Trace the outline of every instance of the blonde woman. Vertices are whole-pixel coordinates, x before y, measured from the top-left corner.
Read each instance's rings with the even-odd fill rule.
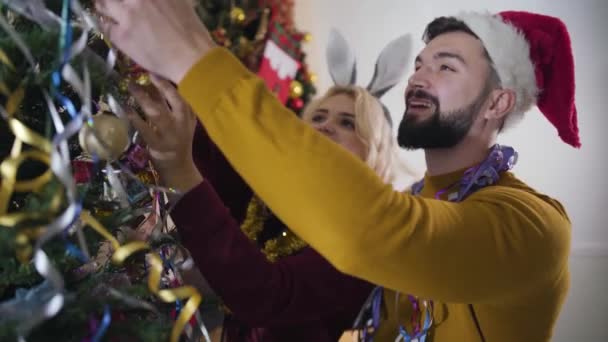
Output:
[[[148,123],[135,114],[130,118],[147,143],[151,156],[164,184],[184,192],[172,211],[171,216],[198,269],[228,310],[223,325],[223,339],[230,341],[337,341],[345,330],[349,330],[373,285],[339,272],[330,263],[291,232],[251,190],[214,144],[201,126],[197,126],[193,114],[169,82],[153,80],[162,96],[151,96],[138,87],[131,91],[146,114]],[[311,127],[326,138],[343,147],[343,152],[366,163],[387,184],[393,182],[400,168],[396,152],[397,148],[389,113],[378,98],[402,78],[377,72],[368,89],[353,85],[355,77],[349,77],[350,82],[338,82],[346,76],[335,72],[337,60],[328,54],[332,76],[338,85],[331,88],[320,98],[312,102],[302,114],[300,123]],[[378,62],[395,70],[396,57],[406,55],[407,51],[396,51],[403,44],[389,45],[380,56]],[[315,162],[321,166],[328,161],[320,154]],[[353,64],[341,69],[354,75],[354,59]],[[283,165],[268,165],[279,170]]]
[[[132,116],[132,120],[148,144],[151,155],[165,185],[185,191],[170,214],[186,248],[190,251],[195,264],[230,312],[224,322],[224,339],[230,341],[337,341],[342,333],[350,328],[360,308],[373,288],[371,284],[343,274],[296,236],[257,198],[212,142],[202,127],[196,125],[194,117],[181,100],[172,86],[164,81],[155,81],[169,103],[168,107],[162,99],[150,97],[140,89],[133,89],[134,95],[152,122],[163,123],[162,130],[156,129],[136,116]],[[366,90],[357,86],[334,86],[320,99],[312,102],[303,113],[301,121],[344,148],[345,152],[366,162],[385,182],[390,183],[395,176],[396,140],[380,102]],[[320,154],[318,161],[321,165],[325,158]],[[189,181],[194,187],[184,187]],[[278,169],[282,165],[268,165]],[[185,137],[178,141],[175,137]]]

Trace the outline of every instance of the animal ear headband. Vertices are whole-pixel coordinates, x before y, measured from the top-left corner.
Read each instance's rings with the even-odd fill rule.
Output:
[[[390,42],[381,52],[376,61],[374,74],[366,89],[379,100],[384,94],[402,80],[410,59],[412,47],[412,43],[410,34],[405,34]],[[353,51],[346,40],[336,29],[332,29],[330,32],[326,54],[329,72],[335,85],[355,85],[357,76],[356,67],[356,59]],[[385,106],[383,105],[385,115],[392,126],[392,120]]]

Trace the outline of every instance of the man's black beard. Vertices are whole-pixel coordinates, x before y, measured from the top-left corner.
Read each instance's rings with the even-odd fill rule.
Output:
[[[406,109],[398,130],[398,142],[401,147],[411,150],[416,149],[429,149],[450,148],[455,146],[462,141],[471,128],[476,117],[487,98],[488,92],[484,91],[480,95],[473,103],[466,107],[461,109],[446,113],[441,113],[438,99],[432,95],[423,90],[418,89],[409,92],[406,96]],[[431,117],[417,123],[415,118],[408,114],[408,109],[407,104],[412,96],[432,102],[435,110]]]

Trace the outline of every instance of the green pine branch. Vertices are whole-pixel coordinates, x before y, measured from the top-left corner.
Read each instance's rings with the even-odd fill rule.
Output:
[[[107,304],[112,308],[112,322],[103,340],[120,341],[167,341],[173,324],[169,314],[176,304],[161,303],[148,289],[144,255],[140,253],[131,257],[120,267],[109,262],[83,275],[76,272],[82,265],[82,261],[67,252],[66,242],[78,246],[75,236],[58,236],[45,244],[43,249],[65,280],[67,298],[65,305],[58,315],[39,326],[27,337],[28,341],[78,341],[91,336],[89,320],[100,320]],[[52,73],[58,69],[62,53],[59,49],[59,32],[44,30],[36,24],[13,13],[10,17],[13,26],[30,50],[37,62],[35,73],[12,40],[0,29],[0,48],[12,62],[14,67],[0,63],[0,79],[11,92],[23,86],[26,95],[15,116],[33,130],[50,138],[55,134],[49,119],[48,109],[41,90],[50,90]],[[255,72],[265,42],[258,40],[254,49],[244,49],[242,42],[254,42],[256,38],[264,9],[259,7],[257,1],[235,1],[248,16],[244,23],[233,23],[230,18],[231,2],[223,0],[200,0],[196,9],[210,31],[223,28],[231,50]],[[34,287],[43,281],[31,262],[23,263],[16,258],[20,247],[16,245],[17,236],[29,227],[47,224],[54,216],[50,216],[45,220],[25,222],[16,227],[0,227],[0,303],[13,298],[17,289]],[[90,33],[86,50],[70,63],[81,74],[85,64],[90,70],[93,101],[103,94],[111,93],[120,101],[126,101],[126,96],[118,88],[122,70],[108,71],[104,62],[109,47],[97,36]],[[90,210],[109,232],[117,236],[121,227],[136,227],[141,220],[131,208],[121,209],[117,204],[103,197],[103,176],[98,172],[88,184],[79,186],[79,196],[84,208]],[[36,193],[14,194],[11,200],[11,211],[48,212],[52,197],[63,189],[55,179]],[[14,139],[5,121],[0,119],[0,161],[9,155]],[[48,166],[29,160],[19,170],[18,179],[32,179],[47,170]],[[84,228],[83,233],[92,258],[98,255],[103,238],[90,228]],[[299,72],[296,78],[304,87],[303,101],[307,103],[316,90],[305,73]],[[0,341],[17,339],[14,331],[17,321],[0,325]],[[64,81],[59,91],[73,101],[77,109],[81,104],[76,92]],[[152,248],[175,243],[177,237],[166,235],[150,243]],[[60,14],[63,0],[45,0],[46,5],[56,14]],[[81,152],[76,137],[69,141],[71,157],[76,158]],[[129,301],[117,298],[109,287],[128,297]],[[92,0],[80,1],[89,10],[93,4]],[[70,119],[68,113],[62,112],[62,119],[67,123]],[[0,103],[5,104],[8,97],[0,94]],[[80,30],[74,28],[74,40],[80,36]],[[218,305],[208,299],[203,305]],[[7,9],[0,6],[0,12],[6,16]],[[63,193],[62,207],[62,211],[67,204]],[[96,209],[109,209],[102,215]],[[303,53],[300,61],[305,64]]]

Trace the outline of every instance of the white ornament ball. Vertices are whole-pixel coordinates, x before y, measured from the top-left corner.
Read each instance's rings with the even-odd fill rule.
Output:
[[[109,161],[113,161],[119,158],[129,147],[129,137],[127,124],[113,114],[102,113],[93,116],[93,128],[85,122],[79,133],[79,141],[80,145],[85,152],[91,155],[96,155],[102,160]],[[93,132],[95,129],[95,135]]]

